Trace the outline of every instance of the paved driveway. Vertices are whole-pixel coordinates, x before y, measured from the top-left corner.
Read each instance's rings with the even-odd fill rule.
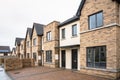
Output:
[[[8,70],[9,77],[10,75],[13,79],[14,80],[110,80],[108,79],[107,79],[99,77],[86,75],[75,72],[70,70],[66,70],[57,68],[53,68],[41,67],[34,67],[30,68],[24,68],[19,70],[9,71]]]

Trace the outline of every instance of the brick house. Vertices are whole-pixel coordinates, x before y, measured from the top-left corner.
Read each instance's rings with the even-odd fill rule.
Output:
[[[44,52],[42,53],[45,54],[41,57],[43,57],[43,64],[44,66],[53,67],[58,67],[59,63],[58,62],[58,48],[55,47],[58,47],[58,36],[59,32],[58,34],[58,28],[59,22],[55,21],[52,22],[48,24],[49,25],[44,26],[43,30],[44,30],[43,40],[43,44],[42,48]]]
[[[32,28],[27,28],[25,40],[26,46],[26,58],[32,58],[32,40],[31,42],[32,37],[31,39]]]
[[[18,36],[15,40],[16,52],[17,57],[21,58],[20,57],[20,44],[23,39],[24,41],[24,38],[18,38]]]
[[[16,48],[14,48],[16,47],[12,48],[12,53],[11,54],[12,56],[16,56]]]
[[[120,77],[120,42],[120,4],[120,0],[82,0],[81,4],[76,14],[80,16],[80,69],[81,67],[80,72],[92,75],[97,75],[106,77],[111,78],[116,78]]]
[[[20,55],[21,53],[20,58],[21,59],[27,58],[26,57],[26,48],[25,39],[23,39],[22,41],[21,39],[20,46]]]
[[[44,25],[36,23],[33,24],[33,25],[31,37],[32,39],[31,38],[32,42],[32,57],[35,61],[35,65],[37,66],[38,65],[42,65],[42,52],[41,54],[42,48],[42,41],[43,31],[43,27]]]
[[[10,52],[10,47],[8,46],[0,46],[0,57],[3,56],[10,56],[11,50]]]
[[[60,63],[59,65],[61,68],[72,69],[80,70],[80,34],[79,36],[80,30],[79,32],[80,28],[79,21],[79,16],[76,15],[71,18],[59,24],[59,50],[60,56],[59,54],[60,58],[60,61],[59,59]]]

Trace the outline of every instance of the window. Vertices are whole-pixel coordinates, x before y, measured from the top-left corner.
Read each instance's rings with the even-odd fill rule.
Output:
[[[36,62],[36,53],[33,53],[33,58]]]
[[[48,51],[46,51],[46,62],[52,62],[52,51],[50,50]]]
[[[50,41],[51,39],[51,31],[47,32],[47,41]]]
[[[77,24],[76,24],[72,26],[72,36],[77,36]]]
[[[62,39],[65,39],[65,28],[61,30],[63,31],[60,33],[62,33],[61,36],[62,34]]]
[[[106,68],[106,46],[101,46],[99,47],[91,47],[87,48],[87,67],[100,68]]]
[[[27,47],[29,47],[29,41],[27,41]]]
[[[103,12],[102,11],[89,16],[89,29],[92,29],[100,27],[103,25]]]
[[[36,38],[34,38],[33,40],[33,44],[35,47],[36,43]]]

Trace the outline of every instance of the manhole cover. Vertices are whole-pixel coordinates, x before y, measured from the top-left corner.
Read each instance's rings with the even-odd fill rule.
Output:
[[[21,72],[16,72],[13,74],[19,74]]]

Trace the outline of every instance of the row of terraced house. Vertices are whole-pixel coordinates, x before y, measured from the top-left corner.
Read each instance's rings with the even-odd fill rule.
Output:
[[[73,17],[61,23],[57,21],[54,21],[46,25],[35,23],[34,23],[32,28],[27,28],[26,34],[26,38],[16,38],[15,43],[16,48],[13,51],[12,55],[17,55],[20,59],[27,58],[33,58],[35,61],[35,65],[38,66],[43,66],[52,67],[56,68],[57,67],[74,70],[78,70],[78,72],[79,72],[92,75],[97,75],[106,77],[111,78],[116,78],[120,77],[120,0],[81,0],[81,2],[77,12]]]

